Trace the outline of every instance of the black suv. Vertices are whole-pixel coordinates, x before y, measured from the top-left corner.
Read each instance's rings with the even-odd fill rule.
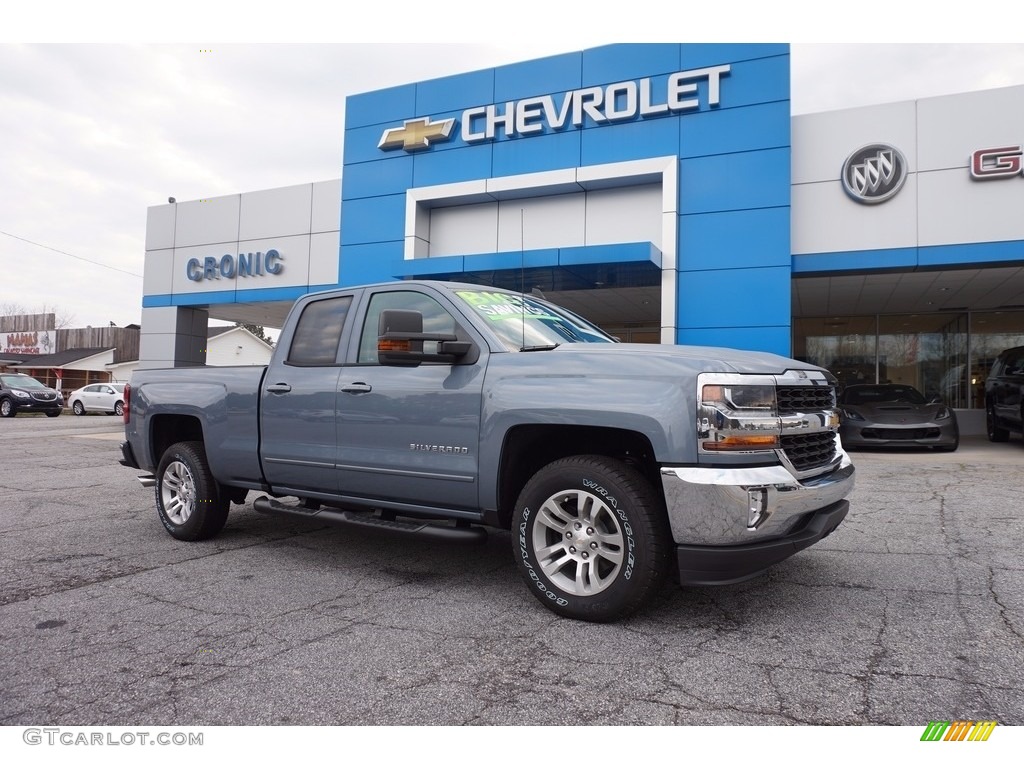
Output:
[[[987,435],[990,441],[1003,442],[1007,440],[1010,432],[1024,432],[1024,347],[1017,347],[1002,351],[994,363],[985,383],[985,403]]]
[[[35,412],[45,412],[48,417],[60,416],[63,406],[63,397],[60,392],[50,388],[28,375],[4,373],[0,375],[0,417],[14,417],[18,411]]]

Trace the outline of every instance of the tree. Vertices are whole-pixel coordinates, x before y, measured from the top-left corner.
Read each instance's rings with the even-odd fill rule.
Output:
[[[269,344],[273,344],[272,339],[268,336],[266,334],[263,326],[254,324],[236,322],[235,326],[244,328],[261,340]]]
[[[54,328],[56,330],[67,328],[72,326],[74,322],[74,315],[63,311],[54,306],[47,305],[45,303],[35,310],[27,310],[24,305],[14,302],[4,302],[0,304],[0,317],[39,314],[53,314],[55,319]]]

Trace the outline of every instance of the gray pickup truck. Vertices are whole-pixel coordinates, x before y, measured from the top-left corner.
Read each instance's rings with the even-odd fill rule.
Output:
[[[477,285],[424,281],[372,285],[306,295],[294,303],[268,367],[200,367],[136,371],[126,391],[124,465],[148,472],[139,480],[155,489],[157,511],[168,533],[181,540],[214,537],[224,526],[230,503],[243,504],[249,491],[262,492],[252,503],[257,511],[377,528],[435,540],[478,540],[489,527],[511,531],[512,554],[530,591],[555,614],[591,621],[614,621],[641,608],[668,575],[685,585],[723,585],[749,578],[830,534],[846,516],[855,472],[839,441],[834,379],[824,369],[772,354],[716,348],[620,343],[574,313],[536,297]]]

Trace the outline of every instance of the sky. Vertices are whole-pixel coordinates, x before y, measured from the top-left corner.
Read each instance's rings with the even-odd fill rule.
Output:
[[[327,4],[296,0],[286,3],[247,2],[245,15],[231,14],[232,4],[181,2],[162,10],[161,19],[139,18],[140,9],[166,7],[99,0],[87,6],[60,2],[8,10],[0,31],[0,310],[55,311],[68,327],[140,323],[146,210],[172,197],[184,201],[340,178],[345,100],[351,94],[617,42],[726,41],[789,42],[791,46],[791,108],[794,115],[1012,85],[1024,84],[1024,44],[1013,40],[1023,14],[1015,5],[981,4],[1004,23],[970,22],[963,7],[947,20],[900,17],[893,3],[860,2],[855,5],[741,0],[699,8],[640,0],[621,5],[590,5],[585,21],[576,3],[479,4],[452,0],[443,6],[444,26],[423,16],[437,6],[400,0],[374,5],[334,4],[336,17],[323,18]],[[836,15],[829,22],[819,19],[823,7]],[[671,37],[651,37],[652,28]]]

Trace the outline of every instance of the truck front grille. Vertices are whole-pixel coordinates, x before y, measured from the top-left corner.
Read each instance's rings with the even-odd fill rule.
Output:
[[[804,413],[832,408],[836,405],[834,390],[831,386],[778,386],[777,391],[777,400],[779,412],[784,414],[795,413]]]
[[[795,470],[802,472],[827,464],[835,457],[836,453],[834,433],[830,431],[822,432],[792,435],[782,435],[781,440],[782,449]]]

